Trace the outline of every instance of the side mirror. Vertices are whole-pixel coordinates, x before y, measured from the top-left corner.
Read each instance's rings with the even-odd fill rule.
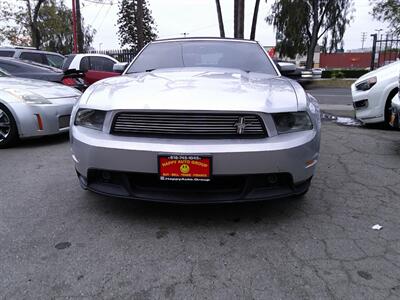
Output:
[[[115,63],[113,66],[113,72],[115,72],[121,74],[124,72],[128,65],[128,63]]]
[[[297,68],[295,64],[291,63],[283,62],[279,62],[278,61],[277,66],[280,72],[283,76],[287,76],[292,74],[296,72]]]

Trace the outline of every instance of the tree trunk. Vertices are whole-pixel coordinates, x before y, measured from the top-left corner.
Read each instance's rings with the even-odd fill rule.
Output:
[[[136,17],[137,25],[137,39],[138,37],[137,46],[137,51],[140,51],[144,46],[144,36],[143,17],[143,0],[137,0],[137,19]]]
[[[220,33],[220,37],[224,38],[225,36],[224,26],[222,14],[220,2],[220,0],[216,0],[216,4],[218,19]]]
[[[255,40],[255,38],[257,22],[259,8],[260,0],[256,0],[254,9],[252,25],[251,31],[250,40]]]
[[[238,38],[238,27],[239,19],[238,21],[239,4],[239,0],[234,0],[234,38]]]
[[[245,8],[245,4],[244,0],[239,0],[238,9],[238,38],[244,39],[244,18]]]
[[[313,68],[314,60],[314,53],[316,46],[318,42],[318,36],[320,27],[319,24],[319,16],[318,11],[319,13],[318,1],[314,0],[312,4],[313,16],[313,23],[310,42],[307,52],[306,68],[308,69],[312,69]]]
[[[75,0],[76,2],[76,13],[77,31],[77,39],[78,53],[83,53],[84,51],[84,41],[82,29],[81,13],[80,8],[80,0]]]
[[[29,24],[31,32],[31,45],[37,49],[41,46],[41,40],[40,33],[38,29],[37,23],[39,15],[39,11],[41,6],[44,2],[46,0],[38,0],[33,10],[33,15],[32,13],[32,9],[31,5],[30,0],[26,0],[27,8],[28,12]]]

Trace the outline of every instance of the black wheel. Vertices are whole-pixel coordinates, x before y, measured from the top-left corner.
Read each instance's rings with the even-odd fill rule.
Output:
[[[18,132],[15,120],[11,113],[4,105],[0,104],[0,148],[6,148],[12,146],[18,139]]]
[[[392,128],[389,122],[390,122],[391,114],[391,109],[392,101],[393,97],[397,94],[398,90],[396,89],[395,88],[389,95],[385,105],[385,109],[384,113],[385,117],[384,126],[387,128]]]

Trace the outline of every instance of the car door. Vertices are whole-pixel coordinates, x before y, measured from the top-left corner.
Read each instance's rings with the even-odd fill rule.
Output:
[[[90,85],[99,80],[104,79],[110,77],[117,76],[121,75],[119,73],[113,72],[113,66],[115,63],[114,61],[108,58],[100,56],[90,56],[82,58],[81,63],[81,70],[88,70],[85,74],[85,80],[88,85]]]

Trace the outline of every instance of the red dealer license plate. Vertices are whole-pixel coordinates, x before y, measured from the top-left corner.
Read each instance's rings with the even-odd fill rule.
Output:
[[[200,156],[192,155],[160,155],[158,159],[160,180],[179,181],[210,181],[211,171],[211,157]]]

